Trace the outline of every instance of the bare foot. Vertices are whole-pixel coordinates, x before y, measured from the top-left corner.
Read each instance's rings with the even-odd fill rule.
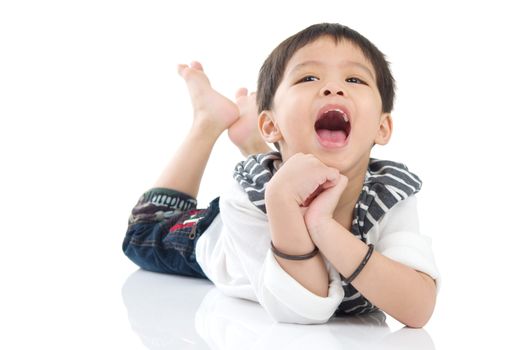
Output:
[[[233,102],[213,89],[208,78],[204,72],[202,65],[198,62],[194,61],[189,65],[182,64],[178,65],[178,72],[186,82],[194,110],[194,122],[201,127],[220,133],[231,126],[239,118],[239,111],[237,105]]]
[[[244,156],[257,153],[265,153],[271,151],[271,150],[263,140],[258,129],[258,115],[256,101],[256,95],[254,92],[248,95],[248,90],[245,88],[240,88],[235,95],[237,104],[240,114],[240,118],[228,128],[228,135],[231,140],[239,149]]]

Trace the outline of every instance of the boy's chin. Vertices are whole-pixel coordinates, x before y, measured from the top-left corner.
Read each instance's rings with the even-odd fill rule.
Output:
[[[351,152],[349,149],[347,152],[331,153],[324,153],[317,157],[324,163],[324,164],[328,166],[339,170],[341,174],[347,173],[353,168],[357,167],[361,163],[364,161],[368,163],[370,156],[370,152],[366,152],[365,154],[358,154],[355,152]]]
[[[349,165],[350,160],[345,161],[341,161],[332,159],[331,159],[324,158],[320,159],[326,166],[331,167],[337,169],[340,173],[344,173],[345,172],[349,169],[350,165],[350,163]]]
[[[355,166],[363,159],[369,159],[371,148],[366,149],[362,152],[357,152],[357,149],[351,149],[350,147],[346,147],[340,150],[334,150],[330,151],[323,149],[317,149],[288,150],[281,146],[281,151],[280,151],[283,161],[287,161],[292,156],[297,153],[312,154],[327,166],[338,169],[340,172],[344,172]]]

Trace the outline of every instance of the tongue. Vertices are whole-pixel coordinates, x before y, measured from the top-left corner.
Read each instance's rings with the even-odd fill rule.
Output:
[[[346,138],[346,134],[345,132],[341,130],[336,130],[321,129],[317,130],[318,137],[323,141],[325,141],[331,143],[341,144],[345,142]]]

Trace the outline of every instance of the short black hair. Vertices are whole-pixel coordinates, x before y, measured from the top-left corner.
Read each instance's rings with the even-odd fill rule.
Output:
[[[381,97],[382,103],[382,113],[389,113],[392,111],[395,94],[395,82],[389,67],[390,63],[386,59],[385,55],[367,39],[354,30],[346,26],[335,23],[322,23],[312,25],[286,39],[275,48],[267,58],[260,69],[257,88],[257,98],[258,112],[271,109],[273,104],[273,99],[277,89],[283,77],[286,66],[293,55],[300,49],[310,43],[323,36],[329,36],[335,38],[336,44],[341,40],[348,40],[358,46],[364,55],[374,67],[377,87]]]

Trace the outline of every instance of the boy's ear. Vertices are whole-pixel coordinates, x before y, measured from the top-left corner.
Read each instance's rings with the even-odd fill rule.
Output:
[[[273,143],[277,142],[282,139],[282,135],[272,116],[272,111],[262,111],[259,115],[258,120],[258,124],[259,130],[265,142],[269,143]]]
[[[388,113],[384,113],[381,115],[380,122],[378,132],[375,138],[375,144],[384,145],[386,145],[389,141],[391,137],[393,127],[391,115]]]

